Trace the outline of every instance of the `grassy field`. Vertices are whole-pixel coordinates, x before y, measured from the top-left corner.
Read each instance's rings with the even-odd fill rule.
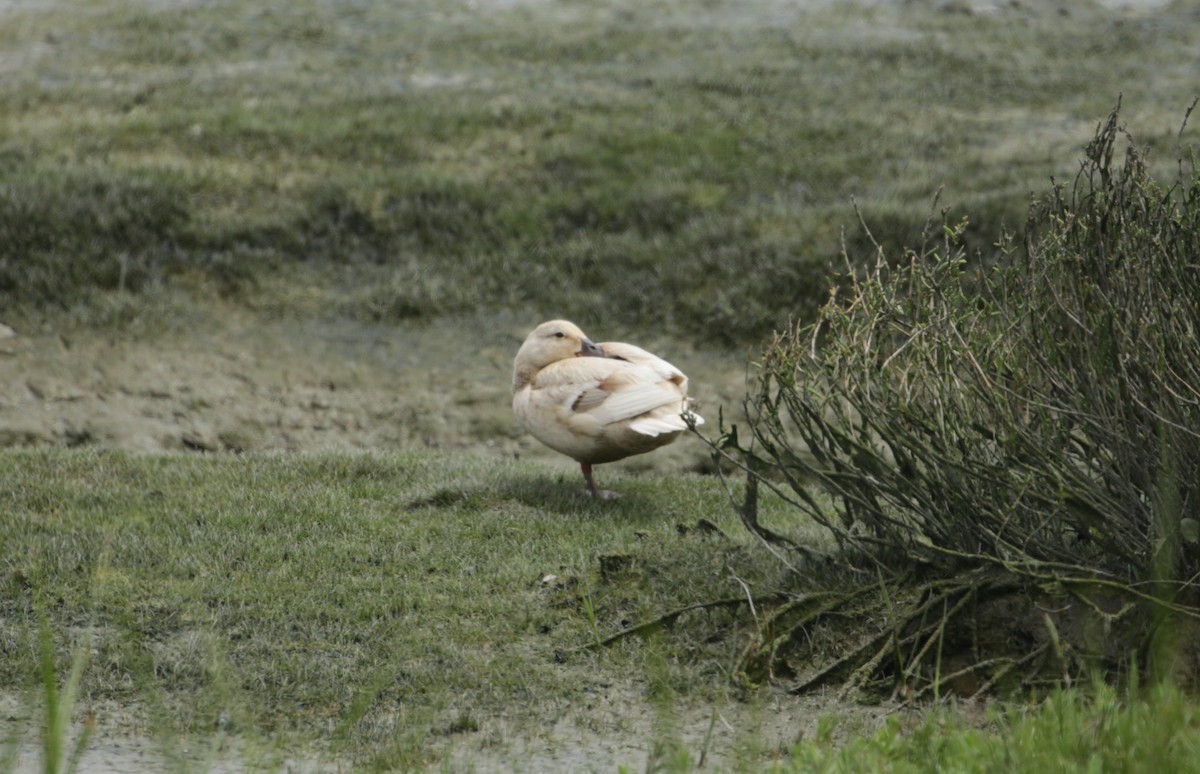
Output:
[[[690,603],[804,589],[804,577],[783,575],[742,528],[698,441],[599,474],[626,498],[601,505],[581,497],[578,471],[515,431],[507,408],[510,359],[525,331],[548,316],[569,316],[598,338],[645,342],[687,370],[704,415],[736,417],[747,363],[772,329],[809,316],[827,293],[829,273],[888,249],[919,243],[929,220],[968,218],[966,243],[987,255],[1001,230],[1020,231],[1030,198],[1074,174],[1081,148],[1116,101],[1155,171],[1170,172],[1197,127],[1180,130],[1196,89],[1196,3],[788,2],[536,0],[240,3],[227,0],[0,1],[0,317],[17,335],[0,339],[0,447],[0,510],[0,771],[37,769],[39,738],[65,762],[77,734],[91,728],[85,769],[591,769],[865,770],[1196,770],[1196,705],[1179,693],[1062,695],[1044,707],[989,711],[973,704],[935,715],[742,686],[729,671],[757,624],[748,604],[690,613],[662,633],[594,648],[596,641]],[[761,518],[819,546],[825,538],[769,499]]]
[[[1179,127],[1195,86],[1189,51],[1196,21],[1186,2],[1148,12],[1070,1],[1049,9],[986,3],[622,3],[347,3],[308,0],[287,4],[100,2],[84,13],[67,4],[9,4],[3,12],[0,105],[8,118],[0,156],[0,293],[16,318],[83,306],[86,325],[102,321],[94,296],[181,288],[202,300],[223,296],[266,313],[332,316],[397,323],[483,308],[520,310],[532,320],[569,312],[587,330],[604,321],[626,331],[659,327],[685,339],[741,345],[814,308],[844,234],[853,258],[874,253],[849,204],[857,200],[876,239],[888,247],[917,242],[935,193],[972,221],[971,242],[986,251],[1002,228],[1020,229],[1029,195],[1070,174],[1093,127],[1124,92],[1126,117],[1163,165],[1173,164]],[[158,308],[121,307],[118,323]]]
[[[68,666],[76,648],[88,658],[77,695],[104,733],[136,732],[154,738],[198,738],[202,746],[215,735],[274,741],[290,754],[349,758],[373,770],[443,761],[507,768],[526,758],[573,768],[592,754],[612,754],[608,762],[639,764],[653,742],[676,742],[664,718],[689,707],[733,705],[731,665],[754,618],[744,610],[696,612],[668,636],[589,650],[598,640],[679,607],[775,586],[777,572],[738,524],[716,479],[695,476],[662,480],[612,479],[626,496],[613,504],[590,501],[573,477],[566,482],[531,464],[497,464],[470,457],[419,455],[284,455],[249,458],[151,457],[89,452],[7,453],[0,502],[6,524],[0,684],[28,693],[16,717],[35,725],[41,654],[38,620],[48,618],[57,662]],[[754,725],[739,727],[741,748],[721,732],[722,757],[770,741],[787,746],[804,727],[795,710],[783,716],[800,725],[778,740]],[[110,709],[113,704],[141,708],[131,719]],[[730,720],[764,703],[727,708]],[[778,507],[766,515],[788,524]],[[701,518],[726,534],[697,526]]]
[[[528,463],[494,463],[460,455],[268,455],[246,458],[61,452],[7,452],[0,507],[5,515],[0,648],[5,721],[0,770],[36,771],[39,738],[64,761],[79,733],[88,732],[80,770],[541,770],[692,769],[815,771],[1047,770],[1197,771],[1200,707],[1170,687],[1125,700],[1112,690],[1056,695],[1043,707],[969,704],[928,715],[912,707],[854,707],[829,696],[786,696],[770,687],[742,688],[730,670],[757,625],[749,606],[719,607],[686,613],[665,631],[594,648],[599,641],[688,605],[808,587],[804,577],[782,575],[738,523],[714,477],[616,478],[626,497],[616,502],[591,502],[577,486]],[[766,500],[761,516],[775,526],[806,534],[779,502]],[[44,682],[64,685],[58,697]]]

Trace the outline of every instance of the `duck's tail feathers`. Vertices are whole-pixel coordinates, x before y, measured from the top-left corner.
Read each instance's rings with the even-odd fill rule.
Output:
[[[629,428],[641,434],[653,437],[668,433],[676,433],[704,423],[703,417],[689,411],[678,415],[639,418],[630,423]]]

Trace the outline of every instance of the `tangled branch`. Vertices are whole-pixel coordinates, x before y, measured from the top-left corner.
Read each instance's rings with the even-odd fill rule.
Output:
[[[764,354],[756,384],[747,399],[748,439],[725,427],[712,448],[746,472],[749,487],[741,517],[754,532],[786,552],[790,541],[757,523],[752,496],[766,485],[828,530],[845,562],[895,580],[920,567],[938,589],[911,599],[890,617],[890,629],[867,634],[859,646],[826,663],[795,688],[806,690],[838,677],[849,688],[860,687],[886,671],[900,684],[938,660],[949,630],[982,595],[1023,593],[1027,599],[1046,589],[1073,600],[1069,619],[1044,622],[1048,633],[1092,615],[1107,627],[1118,619],[1131,623],[1129,649],[1145,655],[1157,630],[1200,614],[1200,307],[1200,176],[1195,165],[1170,188],[1154,182],[1115,111],[1098,128],[1071,186],[1058,184],[1032,207],[1023,245],[1005,236],[996,261],[969,260],[958,243],[965,223],[943,223],[942,239],[893,263],[881,254],[867,273],[849,272],[814,324],[778,333]],[[1032,669],[1056,651],[1057,634],[1027,638],[1018,652],[984,654],[914,688],[915,697],[976,673],[988,688],[1016,669]],[[781,637],[791,642],[833,607],[803,618],[770,645],[758,643],[743,662],[749,673],[762,674],[764,657],[778,668]],[[1113,161],[1122,139],[1125,159]]]

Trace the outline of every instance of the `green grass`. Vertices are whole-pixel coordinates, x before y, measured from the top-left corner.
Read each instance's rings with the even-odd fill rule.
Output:
[[[1200,709],[1193,699],[1166,683],[1123,700],[1113,688],[1099,684],[1091,691],[1057,691],[1039,705],[986,713],[986,722],[968,723],[964,714],[956,711],[940,711],[911,725],[895,715],[882,732],[837,746],[834,742],[835,722],[823,722],[815,740],[794,747],[789,770],[812,772],[849,772],[872,771],[913,772],[948,771],[983,772],[1036,771],[1075,772],[1200,772]]]
[[[758,593],[799,582],[779,577],[738,525],[716,480],[700,477],[609,476],[625,498],[601,504],[584,497],[573,472],[561,476],[542,466],[458,456],[410,455],[131,456],[109,452],[5,452],[0,507],[3,532],[0,684],[24,697],[9,718],[8,745],[40,733],[47,760],[78,761],[72,727],[95,742],[117,732],[143,737],[173,768],[204,768],[231,757],[256,768],[276,769],[286,758],[354,764],[357,770],[537,766],[529,750],[556,750],[556,764],[610,771],[643,758],[664,771],[691,771],[703,756],[729,770],[837,771],[1196,770],[1200,712],[1192,699],[1166,685],[1122,699],[1109,688],[1053,694],[1044,705],[936,711],[926,719],[901,710],[878,733],[849,707],[831,702],[798,714],[767,686],[747,694],[732,692],[730,667],[755,626],[747,611],[694,613],[660,635],[589,650],[589,644],[682,605],[743,594],[742,581]],[[767,499],[761,516],[772,524],[803,530],[779,503]],[[709,738],[725,718],[737,718],[737,735]],[[701,516],[721,526],[729,538],[693,528]],[[585,744],[605,739],[609,757]]]
[[[971,243],[988,250],[1002,226],[1020,227],[1029,193],[1072,171],[1079,148],[1122,91],[1130,125],[1170,163],[1177,129],[1194,87],[1191,71],[1180,67],[1198,23],[1182,4],[1141,16],[1072,1],[1059,12],[1011,6],[992,13],[961,13],[938,6],[833,4],[812,11],[722,2],[500,4],[469,12],[439,3],[342,3],[314,0],[267,8],[236,3],[150,7],[109,0],[80,13],[66,4],[8,9],[0,37],[6,70],[0,101],[8,121],[0,155],[0,295],[30,315],[94,302],[94,295],[175,287],[227,296],[256,309],[396,321],[483,309],[518,309],[591,321],[612,318],[730,344],[753,340],[820,301],[844,231],[856,258],[874,253],[849,207],[854,196],[879,240],[888,248],[917,241],[935,190],[972,220]]]
[[[61,673],[84,634],[94,640],[78,692],[86,709],[110,701],[144,708],[146,729],[154,734],[234,735],[316,741],[319,752],[351,756],[369,768],[434,761],[460,733],[502,744],[509,733],[533,734],[570,705],[615,682],[629,688],[634,703],[647,700],[630,676],[643,675],[646,652],[632,640],[594,653],[581,647],[683,604],[743,594],[734,574],[756,585],[773,581],[771,565],[754,561],[760,550],[739,529],[717,481],[689,476],[667,479],[607,477],[626,497],[612,504],[591,502],[573,473],[564,480],[535,465],[427,455],[208,457],[136,457],[106,453],[6,453],[0,501],[4,535],[0,685],[35,690],[39,673],[39,615],[49,619]],[[669,641],[658,682],[693,699],[710,700],[725,693],[740,628],[752,624],[748,616],[713,612]],[[676,530],[702,517],[723,525],[733,540]]]

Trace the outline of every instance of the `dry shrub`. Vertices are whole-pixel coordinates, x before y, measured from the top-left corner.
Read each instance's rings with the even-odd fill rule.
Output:
[[[968,693],[994,686],[1003,674],[1031,680],[1050,666],[1059,677],[1140,654],[1161,670],[1179,671],[1180,635],[1198,615],[1200,460],[1200,181],[1195,165],[1183,166],[1177,184],[1165,188],[1153,180],[1114,110],[1088,146],[1077,177],[1033,205],[1024,245],[1001,239],[1002,259],[983,267],[956,245],[962,224],[945,224],[938,243],[890,263],[881,251],[873,270],[841,284],[815,323],[778,334],[765,354],[755,389],[747,400],[751,440],[727,432],[716,444],[749,473],[750,493],[743,514],[754,529],[753,491],[768,485],[829,530],[841,548],[829,565],[877,593],[864,609],[861,594],[852,603],[856,621],[868,616],[880,622],[815,665],[800,655],[827,622],[829,605],[777,619],[772,641],[750,647],[743,665],[750,674],[807,672],[798,689],[839,678],[859,686],[888,679],[918,693],[937,692],[952,677],[970,676]],[[815,484],[832,496],[833,506],[813,494]],[[1124,161],[1114,161],[1116,146],[1125,139]],[[944,663],[953,648],[959,659],[952,670]],[[1012,606],[1015,594],[1030,604]]]

